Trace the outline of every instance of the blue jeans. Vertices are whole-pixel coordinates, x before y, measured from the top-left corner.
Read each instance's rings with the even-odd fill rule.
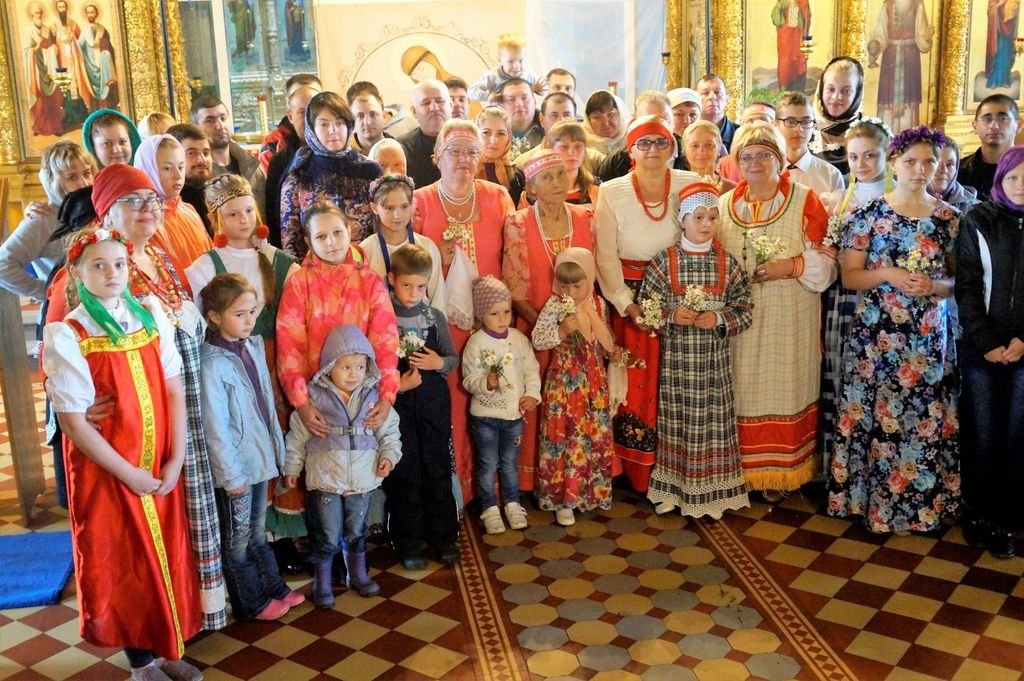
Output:
[[[271,599],[283,597],[289,590],[280,575],[274,554],[266,539],[265,520],[267,505],[267,481],[251,485],[247,494],[231,498],[220,488],[215,490],[220,522],[224,575],[229,596],[235,617],[239,619],[252,619],[269,604]]]
[[[475,481],[479,500],[484,510],[498,504],[494,489],[494,475],[498,473],[502,498],[506,504],[519,501],[518,455],[523,429],[523,419],[508,420],[489,417],[470,416],[470,427],[477,458],[476,462]]]
[[[365,541],[367,530],[367,515],[372,492],[358,494],[342,495],[315,490],[309,490],[307,500],[307,511],[316,516],[312,531],[313,543],[310,558],[313,563],[320,563],[331,559],[342,547],[346,551],[360,553],[365,551]]]

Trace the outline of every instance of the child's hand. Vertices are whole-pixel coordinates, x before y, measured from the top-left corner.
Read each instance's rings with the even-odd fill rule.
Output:
[[[178,464],[165,467],[161,473],[161,483],[155,493],[158,496],[164,496],[168,494],[173,490],[177,483],[180,475],[182,464]]]
[[[390,460],[382,458],[378,463],[376,469],[376,475],[379,477],[384,478],[388,476],[393,468],[393,464]]]
[[[109,417],[113,414],[115,401],[113,395],[97,395],[92,405],[87,408],[85,414],[86,421],[97,431],[101,429],[99,422]]]
[[[611,354],[611,360],[616,363],[621,361],[623,351],[622,347],[616,345],[613,350]]]
[[[401,375],[399,391],[400,393],[417,388],[422,384],[422,377],[418,369],[412,368],[411,370]]]
[[[694,325],[699,329],[708,330],[713,329],[717,324],[717,315],[711,311],[704,311],[697,315],[694,321]]]
[[[249,488],[248,484],[244,483],[242,485],[233,489],[225,489],[225,493],[230,497],[238,497],[245,496],[249,492]]]
[[[546,78],[541,78],[533,85],[533,91],[537,94],[543,94],[547,91],[548,87],[548,82]]]
[[[383,424],[391,408],[391,404],[385,400],[378,400],[367,413],[364,419],[364,425],[369,428],[377,428]]]
[[[313,404],[312,402],[308,402],[297,410],[303,423],[308,430],[314,435],[321,437],[327,437],[331,431],[331,427]]]
[[[413,354],[409,360],[409,364],[416,369],[425,370],[440,370],[444,364],[443,358],[434,351],[425,347]]]
[[[560,336],[563,340],[567,338],[580,329],[577,315],[573,314],[568,316],[559,324],[558,329]]]
[[[493,392],[499,390],[500,386],[499,382],[499,378],[497,374],[493,372],[489,372],[487,376],[487,380],[486,385],[488,391]]]
[[[678,325],[683,326],[693,325],[698,317],[698,313],[684,306],[680,306],[673,312],[673,322]]]
[[[139,496],[144,496],[155,493],[160,487],[161,481],[153,476],[150,472],[140,468],[134,468],[126,476],[122,478],[122,482],[135,494]]]
[[[297,487],[298,481],[298,475],[285,475],[284,478],[284,484],[287,489],[293,489]]]
[[[538,400],[530,396],[523,396],[519,401],[519,410],[521,414],[523,414],[536,408],[538,404]]]

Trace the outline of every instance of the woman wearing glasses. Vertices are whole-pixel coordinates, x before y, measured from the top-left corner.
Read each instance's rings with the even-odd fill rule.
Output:
[[[613,417],[616,457],[613,463],[613,475],[625,472],[634,491],[646,493],[656,453],[656,404],[658,399],[659,341],[650,329],[641,325],[643,312],[635,297],[651,259],[679,240],[680,228],[675,218],[680,190],[699,178],[694,172],[669,169],[677,151],[670,124],[659,116],[644,116],[634,120],[626,130],[626,144],[634,168],[627,175],[610,180],[600,186],[594,224],[598,279],[604,296],[618,313],[612,320],[613,328],[620,345],[645,362],[647,366],[630,368],[626,401]]]
[[[473,122],[454,118],[443,125],[436,139],[433,158],[442,175],[439,180],[414,192],[413,229],[434,241],[440,250],[447,291],[447,313],[452,339],[460,356],[473,326],[472,283],[475,278],[490,275],[500,279],[502,274],[503,229],[506,216],[514,212],[514,206],[507,190],[501,185],[477,178],[483,145],[480,131]],[[472,497],[473,459],[468,426],[469,395],[462,386],[462,371],[450,371],[447,376],[451,395],[453,433],[457,472],[461,483],[464,500]]]
[[[752,279],[753,323],[750,330],[732,340],[737,418],[743,469],[749,488],[762,491],[766,500],[773,503],[811,479],[817,470],[816,443],[821,353],[820,340],[820,295],[836,278],[837,268],[834,250],[820,245],[826,234],[828,215],[813,191],[783,175],[785,143],[775,126],[756,121],[740,128],[731,149],[743,178],[738,187],[721,198],[722,226],[719,232],[723,245],[743,266]]]
[[[315,204],[322,201],[334,203],[347,215],[352,244],[357,244],[373,232],[374,218],[369,206],[369,184],[382,174],[381,167],[349,146],[355,119],[344,98],[333,92],[321,92],[312,98],[306,108],[304,135],[306,146],[298,151],[281,187],[281,246],[301,263],[308,250],[302,227],[303,215]]]

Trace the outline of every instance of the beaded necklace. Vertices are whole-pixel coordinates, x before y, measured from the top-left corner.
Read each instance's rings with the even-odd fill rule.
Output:
[[[182,308],[186,299],[174,278],[166,267],[160,255],[151,247],[147,246],[145,251],[150,257],[156,271],[155,281],[133,262],[131,266],[132,282],[135,286],[156,296],[160,301],[165,311],[169,313],[176,326],[182,314]]]
[[[647,217],[655,222],[659,222],[663,220],[668,212],[669,204],[668,199],[670,188],[670,171],[666,168],[664,178],[664,192],[661,201],[650,203],[644,200],[636,173],[631,173],[631,180],[635,195]],[[661,213],[657,216],[653,215],[650,209],[656,208],[658,206],[662,207]]]
[[[571,214],[567,204],[563,204],[569,228],[568,232],[565,236],[554,238],[548,237],[544,229],[541,217],[539,201],[534,203],[533,210],[542,244],[553,270],[554,266],[554,260],[557,254],[551,244],[553,242],[566,241],[567,245],[572,243],[574,229]]]

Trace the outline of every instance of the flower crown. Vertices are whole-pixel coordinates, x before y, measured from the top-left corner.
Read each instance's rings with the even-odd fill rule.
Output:
[[[80,237],[73,243],[68,252],[67,261],[74,264],[81,256],[86,247],[103,241],[110,240],[117,241],[126,247],[129,256],[133,254],[133,244],[119,231],[101,228]]]
[[[941,130],[929,128],[926,124],[905,130],[892,138],[889,148],[889,156],[898,156],[911,146],[921,142],[928,142],[938,148],[948,145],[949,139]]]
[[[894,135],[889,125],[879,118],[875,117],[862,117],[850,126],[850,129],[863,125],[874,125],[882,130],[891,141],[893,139]]]
[[[381,186],[390,183],[402,183],[409,187],[410,190],[415,190],[415,182],[410,176],[394,173],[385,173],[370,183],[369,188],[369,194],[372,198]]]

